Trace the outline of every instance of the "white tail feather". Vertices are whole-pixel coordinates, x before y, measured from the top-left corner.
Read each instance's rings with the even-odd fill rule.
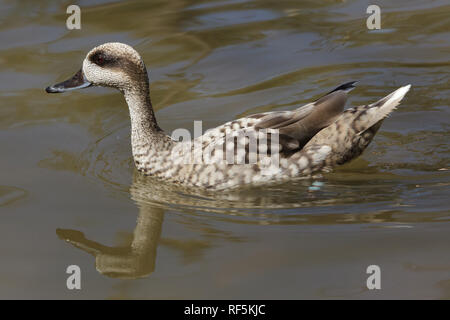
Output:
[[[411,84],[404,86],[391,93],[385,97],[374,103],[369,106],[368,114],[370,114],[371,119],[369,127],[374,124],[386,117],[399,105],[401,101],[409,90],[411,86]]]
[[[388,100],[384,103],[384,105],[388,104],[390,105],[394,105],[394,107],[398,105],[409,90],[411,86],[410,83],[409,85],[401,87],[384,98],[383,97],[383,101],[384,99]]]

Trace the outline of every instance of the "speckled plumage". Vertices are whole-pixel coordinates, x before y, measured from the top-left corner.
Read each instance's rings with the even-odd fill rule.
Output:
[[[396,107],[407,92],[410,86],[402,87],[376,103],[344,110],[347,94],[353,87],[353,82],[342,85],[316,101],[292,111],[271,112],[252,115],[228,122],[221,126],[207,131],[204,135],[191,141],[175,141],[164,133],[157,124],[150,99],[150,94],[147,74],[144,63],[138,53],[130,46],[119,43],[107,43],[91,50],[84,61],[82,71],[86,80],[92,84],[117,88],[123,93],[130,111],[132,152],[137,169],[142,173],[185,186],[217,190],[233,188],[245,185],[253,185],[284,181],[306,176],[347,162],[361,154],[373,138],[385,117]]]

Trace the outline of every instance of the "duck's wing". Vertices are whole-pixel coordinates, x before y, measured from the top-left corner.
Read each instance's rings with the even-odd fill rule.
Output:
[[[354,81],[343,84],[331,91],[316,101],[303,106],[291,111],[283,111],[255,114],[229,122],[206,133],[203,137],[212,143],[223,138],[227,135],[239,133],[244,130],[247,134],[251,131],[277,130],[279,136],[280,152],[287,153],[291,153],[302,148],[315,135],[321,130],[335,121],[338,116],[342,114],[347,98],[347,93],[355,87]]]
[[[295,110],[255,114],[229,122],[223,125],[209,130],[201,137],[197,138],[203,150],[217,150],[212,158],[221,159],[230,146],[230,142],[234,142],[235,155],[239,155],[237,149],[243,150],[239,158],[245,159],[245,163],[254,153],[259,157],[261,145],[264,154],[266,148],[269,155],[275,147],[282,158],[288,158],[303,148],[319,131],[333,123],[343,112],[347,97],[347,92],[354,87],[354,82],[350,82],[338,87],[316,101],[305,105]],[[258,148],[252,151],[252,143],[248,142],[256,138]]]
[[[339,86],[316,101],[303,106],[293,111],[275,112],[266,115],[261,118],[256,127],[261,129],[262,128],[283,129],[286,133],[290,132],[293,137],[299,137],[307,133],[303,130],[308,129],[315,131],[314,127],[324,127],[328,125],[343,111],[345,104],[347,95],[346,94],[355,87],[356,80]],[[296,128],[300,128],[301,130],[297,132]],[[296,126],[291,125],[296,124]]]
[[[262,117],[255,127],[257,130],[264,129],[278,129],[281,143],[286,142],[285,148],[294,149],[300,149],[315,135],[321,130],[333,123],[340,114],[344,111],[344,107],[347,99],[347,94],[345,90],[338,89],[333,91],[314,102],[292,111],[284,114],[273,114]]]

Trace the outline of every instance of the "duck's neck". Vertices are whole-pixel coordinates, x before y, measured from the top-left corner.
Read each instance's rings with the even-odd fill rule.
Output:
[[[167,137],[157,124],[149,94],[149,88],[134,88],[122,91],[129,108],[131,123],[131,135],[133,155],[137,161],[141,154],[148,154],[149,150],[154,150],[165,144]]]

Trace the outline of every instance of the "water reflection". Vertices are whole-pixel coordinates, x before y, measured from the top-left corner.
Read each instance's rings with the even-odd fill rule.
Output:
[[[409,189],[409,184],[400,185],[399,190],[386,190],[385,185],[392,185],[391,181],[367,184],[367,180],[361,175],[359,180],[354,178],[348,181],[344,169],[317,191],[311,192],[309,187],[322,178],[301,180],[284,185],[216,193],[200,192],[165,183],[142,175],[135,171],[130,189],[130,193],[139,210],[136,227],[130,244],[126,246],[111,247],[86,238],[81,231],[66,229],[57,229],[56,234],[63,240],[95,257],[95,264],[98,272],[109,277],[127,279],[141,278],[150,275],[155,269],[158,244],[181,246],[166,239],[161,244],[160,239],[164,215],[167,210],[182,212],[194,218],[191,223],[196,224],[196,217],[208,215],[208,219],[219,221],[243,224],[278,225],[303,225],[372,224],[371,228],[413,228],[414,223],[440,222],[449,220],[447,211],[417,212],[413,215],[408,214],[408,210],[415,210],[414,206],[401,201],[403,189]],[[355,209],[351,204],[355,202],[355,187],[368,201],[366,205],[361,204]],[[196,249],[205,249],[204,245],[200,242],[192,244]],[[378,203],[378,210],[373,209],[374,202]],[[383,210],[383,203],[387,204]]]
[[[0,184],[0,207],[5,206],[19,200],[24,198],[27,196],[27,192],[24,190],[19,188],[7,186],[1,186]]]
[[[95,241],[87,239],[82,232],[69,229],[57,229],[56,232],[59,237],[76,247],[90,254],[95,257],[95,263],[97,271],[109,277],[126,279],[127,278],[139,278],[147,276],[154,271],[156,259],[158,241],[160,237],[163,222],[164,210],[144,202],[138,202],[139,212],[136,226],[131,244],[126,247],[112,247],[103,245]],[[131,192],[132,196],[136,190],[136,186],[132,186]]]

